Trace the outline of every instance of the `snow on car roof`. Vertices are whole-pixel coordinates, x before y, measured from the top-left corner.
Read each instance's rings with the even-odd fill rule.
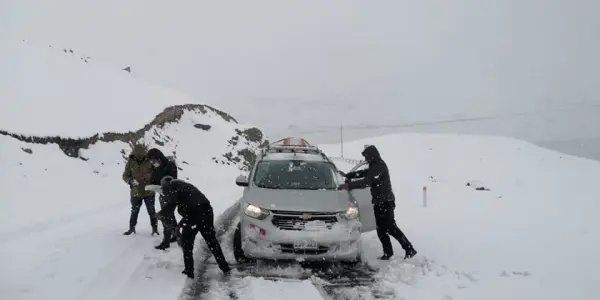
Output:
[[[295,160],[316,161],[326,161],[322,156],[317,154],[295,153],[268,153],[268,154],[264,156],[262,160]]]

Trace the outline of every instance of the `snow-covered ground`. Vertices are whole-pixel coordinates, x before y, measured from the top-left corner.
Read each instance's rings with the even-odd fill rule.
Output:
[[[396,220],[420,252],[418,256],[406,262],[401,261],[402,249],[394,242],[396,257],[377,276],[381,288],[401,299],[596,299],[600,296],[596,249],[600,245],[595,180],[600,174],[600,163],[563,155],[519,141],[495,137],[403,134],[382,137],[345,144],[345,153],[357,159],[364,144],[376,144],[389,165],[397,198]],[[126,186],[120,179],[120,144],[105,144],[91,147],[88,162],[67,157],[54,145],[28,145],[2,136],[1,182],[4,196],[1,202],[0,260],[3,266],[0,281],[3,299],[176,299],[187,282],[180,273],[182,266],[180,250],[175,246],[164,253],[152,248],[161,238],[151,237],[147,217],[142,209],[138,234],[126,237],[120,234],[126,229],[129,206]],[[218,215],[237,200],[241,191],[233,182],[239,172],[235,167],[212,163],[200,149],[214,143],[193,139],[193,132],[182,130],[173,136],[180,141],[180,159],[188,162],[182,173],[207,193]],[[279,283],[257,278],[245,278],[239,287],[243,299],[260,299],[264,293],[289,298],[300,293],[319,295],[309,281]],[[382,265],[375,259],[382,250],[374,232],[364,236],[364,256],[370,265]],[[482,183],[491,191],[477,191],[465,184],[474,181]],[[336,156],[340,145],[322,145],[330,155]],[[422,186],[427,186],[428,206],[423,208]],[[349,169],[352,165],[339,160],[341,169]],[[31,148],[32,154],[21,151],[21,147]],[[231,251],[226,249],[227,258],[233,262]]]
[[[597,250],[600,245],[599,218],[600,204],[597,200],[596,180],[600,174],[600,162],[565,155],[513,139],[479,136],[401,134],[380,137],[344,144],[344,156],[359,157],[365,144],[376,144],[389,166],[397,197],[396,220],[419,252],[419,257],[406,264],[397,257],[381,275],[384,281],[395,288],[399,298],[410,299],[598,299],[600,295]],[[381,247],[375,234],[365,236],[365,254],[370,260],[380,253]],[[479,191],[465,184],[474,182],[482,183],[491,191]],[[339,155],[340,145],[321,146],[332,155]],[[427,186],[427,207],[423,207],[423,186]],[[404,254],[398,243],[394,243],[395,253]]]
[[[130,151],[127,144],[120,142],[96,144],[85,151],[88,161],[68,157],[55,145],[40,145],[26,144],[5,136],[0,136],[1,149],[0,164],[3,195],[0,205],[0,263],[3,267],[0,273],[1,299],[163,299],[176,298],[181,291],[185,281],[181,274],[182,266],[181,253],[177,246],[164,253],[152,248],[160,242],[161,237],[151,237],[149,221],[145,208],[140,212],[137,235],[125,236],[120,234],[128,228],[129,204],[128,186],[121,179],[124,163],[121,150]],[[212,157],[218,157],[229,150],[225,139],[235,135],[235,125],[222,121],[212,128],[213,132],[205,133],[186,122],[217,120],[221,117],[200,116],[188,112],[177,125],[165,126],[163,133],[175,141],[160,148],[167,154],[176,147],[181,177],[197,185],[211,201],[218,215],[239,197],[234,181],[241,171],[236,166],[212,162]],[[145,140],[153,145],[151,135]],[[31,155],[21,149],[31,150]]]

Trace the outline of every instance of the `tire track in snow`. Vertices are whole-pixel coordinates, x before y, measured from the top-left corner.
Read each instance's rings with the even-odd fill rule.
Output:
[[[199,233],[194,244],[198,245],[200,243],[201,246],[196,249],[198,249],[195,254],[195,279],[188,284],[183,290],[180,299],[185,300],[200,299],[204,299],[204,295],[211,293],[211,285],[216,281],[221,281],[216,278],[223,275],[218,273],[217,277],[213,276],[207,276],[211,273],[214,273],[215,269],[221,271],[217,268],[209,268],[209,265],[214,266],[209,261],[213,256],[206,243]],[[215,229],[217,238],[222,248],[224,248],[223,237],[233,228],[232,224],[239,209],[240,205],[239,201],[238,201],[222,213],[215,222]],[[234,290],[232,288],[229,294],[230,299],[236,299],[238,298]]]
[[[321,294],[324,299],[395,299],[395,295],[384,288],[377,279],[377,271],[370,269],[366,263],[360,263],[355,266],[344,266],[338,263],[333,263],[330,268],[326,268],[324,272],[319,272],[310,278],[315,287]]]
[[[262,271],[256,267],[249,267],[250,270],[238,269],[243,277],[251,277],[277,281],[287,281],[309,280],[324,299],[395,299],[395,295],[379,284],[375,277],[377,270],[372,269],[365,263],[360,263],[353,267],[345,267],[333,262],[329,267],[323,267],[328,264],[317,264],[316,268],[310,268],[300,267],[300,271],[290,275],[284,275],[277,271],[277,266],[282,265],[275,262],[271,267],[269,262]],[[218,293],[230,299],[239,299],[238,291],[243,290],[242,278],[236,275],[228,277],[223,276],[204,240],[200,237],[196,242],[203,243],[196,252],[196,278],[182,291],[181,300],[191,300],[214,299],[214,294]],[[226,237],[232,236],[235,228],[233,224],[236,219],[236,215],[239,209],[239,202],[220,215],[215,225],[218,239],[225,253],[227,248],[224,242],[230,240]],[[232,266],[232,273],[236,272],[236,268]],[[227,289],[218,291],[214,289]],[[234,287],[236,283],[240,285]]]

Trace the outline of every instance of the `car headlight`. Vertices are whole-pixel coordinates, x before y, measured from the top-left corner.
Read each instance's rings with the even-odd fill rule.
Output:
[[[359,216],[359,212],[357,208],[358,207],[351,206],[344,212],[343,212],[340,214],[344,219],[349,220],[355,219]]]
[[[261,220],[265,219],[270,213],[269,211],[261,208],[257,206],[250,204],[248,204],[245,209],[245,213],[247,216]]]

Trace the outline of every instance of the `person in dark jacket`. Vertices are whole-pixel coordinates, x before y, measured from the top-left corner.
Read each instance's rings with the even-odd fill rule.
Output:
[[[368,169],[352,172],[345,174],[347,180],[354,178],[363,178],[358,180],[350,182],[340,185],[339,189],[358,189],[370,187],[376,222],[377,233],[382,245],[384,255],[378,259],[388,260],[393,254],[393,249],[389,235],[393,237],[398,241],[405,252],[405,259],[413,257],[417,252],[405,235],[398,227],[395,221],[394,211],[395,207],[395,196],[393,192],[388,167],[380,155],[378,150],[375,146],[369,145],[363,150],[362,154],[369,165]]]
[[[213,209],[209,201],[203,193],[193,185],[187,182],[167,176],[165,176],[161,181],[162,192],[167,202],[165,206],[156,214],[160,220],[166,215],[173,213],[176,207],[178,212],[182,217],[181,223],[182,231],[181,246],[183,250],[184,265],[184,269],[182,273],[194,279],[194,267],[193,250],[195,238],[199,231],[210,249],[220,269],[227,274],[231,271],[228,263],[225,258],[219,243],[216,237],[216,233],[214,227],[214,220]]]
[[[133,146],[132,152],[129,156],[121,178],[130,186],[130,193],[131,211],[129,225],[129,230],[122,234],[129,235],[136,232],[135,229],[142,204],[145,204],[149,216],[152,229],[152,235],[159,235],[157,228],[157,220],[155,216],[155,192],[145,190],[145,186],[151,183],[152,171],[152,166],[146,156],[146,147],[140,144]]]
[[[162,178],[166,176],[170,176],[177,180],[178,171],[175,162],[171,161],[157,148],[148,150],[147,157],[154,168],[152,173],[151,184],[155,185],[159,185]],[[163,226],[163,239],[161,243],[154,248],[162,250],[169,248],[171,243],[177,241],[178,234],[177,223],[174,212],[168,215],[164,215],[162,220]],[[159,201],[161,209],[166,205],[166,198],[161,194],[159,194]]]

